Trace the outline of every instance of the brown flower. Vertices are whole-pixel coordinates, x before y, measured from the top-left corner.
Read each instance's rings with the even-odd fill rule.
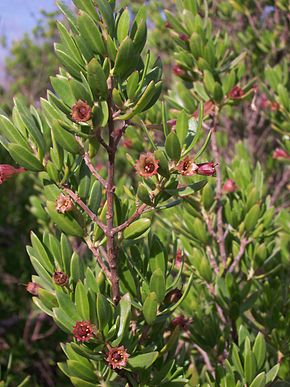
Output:
[[[228,97],[230,97],[232,99],[239,99],[243,97],[244,95],[244,91],[238,86],[234,86],[232,90],[228,93]]]
[[[230,193],[236,191],[238,187],[237,186],[234,181],[234,180],[231,179],[227,179],[223,186],[224,193],[225,192]]]
[[[125,347],[123,346],[120,347],[110,348],[106,360],[113,369],[119,368],[119,369],[124,367],[126,366],[129,355],[127,352],[127,349],[123,348]]]
[[[159,161],[160,160],[156,160],[154,154],[148,152],[144,154],[141,154],[139,160],[137,160],[134,166],[136,170],[137,173],[145,178],[148,178],[152,176],[157,174],[157,171],[159,167],[158,163]]]
[[[73,203],[70,197],[65,195],[62,192],[57,199],[56,202],[56,210],[61,213],[63,214],[67,212],[70,212],[73,208]]]
[[[0,164],[0,184],[2,184],[3,183],[14,175],[25,172],[27,170],[24,168],[16,168],[11,165],[7,164]]]
[[[216,164],[213,162],[209,162],[205,163],[197,164],[198,168],[197,167],[196,173],[200,175],[211,176],[213,176],[216,172],[215,168]]]
[[[198,167],[189,156],[186,156],[185,158],[178,163],[177,167],[176,167],[180,174],[184,175],[185,176],[191,176],[195,174]]]
[[[73,328],[73,334],[77,341],[82,342],[87,342],[92,338],[95,333],[95,327],[88,321],[77,321]]]
[[[71,115],[73,120],[77,122],[85,122],[89,120],[90,120],[92,111],[91,107],[87,104],[87,102],[80,100],[79,100],[72,106],[72,110]]]
[[[59,271],[55,271],[52,277],[53,280],[55,284],[59,285],[60,286],[64,286],[68,284],[69,278],[67,274],[63,272]]]
[[[30,293],[35,296],[38,296],[38,290],[40,287],[39,285],[33,282],[28,282],[26,286],[26,290]]]

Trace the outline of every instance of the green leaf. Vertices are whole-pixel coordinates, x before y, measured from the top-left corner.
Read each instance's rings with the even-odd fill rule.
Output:
[[[157,268],[153,273],[150,279],[150,291],[155,293],[157,301],[160,305],[164,299],[166,291],[166,287],[164,275],[161,269]]]
[[[27,169],[34,172],[38,172],[43,170],[43,166],[39,160],[34,156],[32,150],[31,151],[19,144],[10,143],[8,146],[8,150],[11,156],[18,164]]]
[[[84,12],[82,12],[80,16],[78,18],[78,24],[81,35],[84,39],[92,52],[104,56],[106,55],[106,48],[103,39],[102,35],[98,27],[94,21],[89,15]]]
[[[54,271],[54,267],[43,245],[34,232],[31,232],[31,239],[34,255],[48,272],[52,274]]]
[[[270,382],[274,381],[279,371],[280,366],[281,365],[277,364],[274,366],[267,372],[266,377],[266,383],[270,383]]]
[[[47,202],[47,211],[52,220],[57,226],[57,227],[65,233],[69,235],[81,237],[83,236],[84,232],[83,228],[81,227],[77,221],[73,218],[71,214],[62,214],[57,212],[55,208],[55,203],[53,202]]]
[[[146,322],[150,325],[152,325],[156,319],[157,315],[158,304],[157,299],[155,292],[150,292],[148,296],[146,298],[143,307],[143,314]]]
[[[124,238],[127,239],[135,239],[141,236],[150,228],[151,224],[151,220],[147,218],[142,218],[132,223],[125,229],[124,234]]]
[[[128,35],[130,27],[130,15],[128,9],[126,8],[122,13],[122,14],[119,19],[117,27],[117,37],[119,42],[121,43]]]
[[[176,123],[176,133],[179,139],[180,144],[183,146],[185,139],[188,133],[188,117],[187,113],[183,110],[178,116]]]
[[[160,268],[163,273],[165,272],[166,268],[166,262],[163,247],[159,239],[156,235],[154,235],[152,241],[150,248],[150,254],[149,263],[150,269],[153,273],[156,269]]]
[[[167,158],[165,154],[161,149],[157,149],[154,153],[154,154],[156,158],[159,162],[157,163],[159,164],[158,173],[159,174],[167,179],[169,179],[170,178],[169,163]]]
[[[265,387],[266,383],[266,377],[265,372],[263,372],[258,375],[257,375],[253,381],[250,385],[250,387]]]
[[[62,127],[56,119],[53,123],[52,128],[53,134],[56,141],[56,142],[66,150],[71,153],[75,154],[79,153],[80,149],[79,145],[75,138],[75,136]]]
[[[140,184],[139,184],[137,192],[137,197],[144,203],[150,206],[153,206],[153,204],[149,194],[148,190],[144,184],[142,183]]]
[[[138,64],[139,59],[139,55],[135,48],[133,42],[128,36],[125,40],[123,40],[118,50],[115,63],[114,70],[114,75],[118,77],[122,80],[126,79],[136,68]],[[130,61],[127,59],[130,58]]]
[[[262,333],[260,332],[259,332],[255,340],[253,348],[253,352],[255,356],[258,370],[260,370],[263,365],[265,361],[266,355],[266,345],[264,337]]]
[[[71,245],[66,235],[62,233],[61,236],[60,242],[61,250],[61,257],[64,271],[68,274],[70,273],[70,262],[73,251],[72,250]]]
[[[96,4],[106,24],[108,29],[111,36],[112,38],[114,35],[114,27],[115,25],[113,12],[111,7],[107,0],[95,0],[95,4]]]
[[[134,100],[136,92],[138,88],[139,76],[139,72],[136,70],[130,75],[127,81],[127,87],[126,85],[127,95],[130,100]]]
[[[83,321],[82,317],[80,313],[77,309],[75,305],[72,301],[69,295],[64,293],[62,290],[57,290],[56,293],[57,300],[59,304],[59,307],[74,321]]]
[[[247,214],[245,218],[245,229],[249,232],[255,228],[259,219],[261,209],[261,205],[259,204],[255,204]]]
[[[55,52],[61,63],[70,74],[74,77],[79,80],[81,80],[80,72],[84,71],[84,68],[78,64],[78,63],[62,50],[55,43]]]
[[[212,96],[214,95],[215,85],[215,80],[211,72],[204,70],[204,84],[206,89],[208,93]]]
[[[92,1],[90,0],[73,0],[74,3],[76,7],[90,15],[95,21],[99,21],[99,18],[94,5]]]
[[[84,61],[81,55],[78,47],[76,44],[74,39],[67,30],[63,24],[59,21],[58,20],[57,25],[60,35],[62,43],[64,44],[69,52],[79,64],[83,64]]]
[[[25,139],[20,131],[18,131],[17,127],[13,125],[11,121],[5,116],[4,115],[0,115],[0,134],[1,134],[8,140],[13,143],[21,145],[26,148],[30,148],[27,140]]]
[[[88,80],[91,89],[94,96],[94,97],[98,98],[99,96],[103,98],[103,99],[107,99],[108,93],[107,81],[105,73],[102,67],[96,58],[93,58],[89,63],[87,66]]]
[[[83,262],[80,258],[78,254],[75,252],[74,252],[71,259],[70,266],[71,277],[73,280],[75,284],[80,280],[83,280],[84,278],[84,271]]]
[[[166,140],[165,147],[166,152],[170,158],[171,159],[175,161],[178,161],[180,158],[181,152],[181,148],[179,140],[177,135],[173,132],[172,132],[167,136]]]
[[[128,366],[129,364],[130,368],[136,369],[148,369],[156,360],[158,358],[159,352],[155,351],[156,352],[151,352],[139,355],[133,356],[134,357],[129,357],[128,362]]]
[[[236,371],[241,375],[239,376],[243,377],[243,373],[244,374],[242,365],[239,354],[239,349],[235,343],[233,343],[232,352],[232,358],[233,366],[234,364]]]
[[[252,351],[248,351],[245,356],[244,365],[244,373],[245,379],[247,383],[251,383],[253,380],[255,376],[257,371],[256,360],[254,355]]]
[[[105,327],[111,323],[112,315],[112,310],[110,305],[105,296],[98,292],[97,297],[96,303],[97,309],[97,314],[98,328],[102,331],[103,331]]]
[[[70,377],[71,382],[72,382],[75,387],[96,387],[96,383],[91,383],[87,381],[85,381],[82,379],[75,377]]]
[[[86,364],[78,362],[77,360],[72,360],[68,359],[67,362],[69,369],[70,375],[73,377],[77,377],[82,379],[82,381],[87,382],[97,383],[99,381],[94,373],[94,371],[93,367],[89,361]]]
[[[82,282],[80,281],[79,280],[75,289],[75,301],[77,309],[81,316],[82,316],[83,320],[90,320],[90,310],[87,292]]]
[[[131,299],[129,293],[127,293],[123,297],[122,296],[118,306],[120,317],[119,327],[117,337],[117,339],[112,342],[112,346],[118,346],[122,341],[129,327],[130,320],[131,314]]]

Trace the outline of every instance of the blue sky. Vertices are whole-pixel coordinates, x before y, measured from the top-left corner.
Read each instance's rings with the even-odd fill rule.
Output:
[[[0,35],[5,35],[9,45],[14,40],[20,39],[24,32],[29,32],[35,26],[40,14],[40,10],[43,9],[50,11],[56,9],[55,0],[0,0]],[[3,79],[3,65],[6,52],[0,46],[0,79]],[[65,0],[66,4],[71,4],[71,0]]]

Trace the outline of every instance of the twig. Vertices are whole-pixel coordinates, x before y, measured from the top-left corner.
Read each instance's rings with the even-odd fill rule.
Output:
[[[285,185],[289,182],[290,176],[290,169],[285,169],[283,172],[282,178],[278,184],[276,186],[270,202],[273,206],[278,199],[284,186]]]
[[[217,210],[217,241],[219,248],[220,253],[223,264],[226,266],[227,257],[226,253],[225,244],[225,238],[223,228],[223,223],[222,210],[223,212],[222,203],[222,180],[220,164],[220,155],[217,144],[216,131],[216,118],[214,115],[212,122],[212,135],[211,140],[212,138],[212,149],[215,161],[217,163],[216,168],[216,188]]]
[[[147,207],[147,205],[146,204],[142,204],[142,205],[138,207],[134,213],[135,214],[132,214],[130,218],[129,218],[122,224],[112,229],[112,233],[115,234],[119,232],[120,232],[126,228],[134,221],[144,212]]]
[[[91,161],[88,153],[86,152],[85,152],[83,157],[86,164],[89,169],[94,177],[106,188],[107,187],[107,183],[106,183],[105,179],[103,179],[101,175],[98,173],[96,169],[93,165]]]
[[[66,187],[62,189],[64,190],[63,191],[69,195],[75,203],[79,205],[94,223],[95,223],[103,230],[106,235],[107,232],[107,228],[105,224],[101,222],[98,218],[87,206],[76,193],[75,193],[70,189]]]
[[[214,271],[217,275],[219,272],[219,270],[216,262],[212,251],[210,246],[207,246],[206,249],[207,253],[209,257],[211,266],[214,270]]]
[[[90,239],[91,238],[86,238],[86,242],[88,247],[96,258],[98,263],[100,266],[102,270],[109,279],[111,278],[111,274],[105,263],[101,257],[99,250],[99,248],[95,247]]]
[[[194,344],[194,346],[200,354],[202,357],[206,366],[206,367],[212,376],[215,377],[215,372],[213,367],[210,361],[208,354],[200,347],[196,344]]]
[[[230,273],[232,273],[237,265],[238,265],[240,261],[244,254],[246,246],[251,242],[245,238],[242,238],[241,240],[239,252],[238,253],[230,267],[228,271]]]

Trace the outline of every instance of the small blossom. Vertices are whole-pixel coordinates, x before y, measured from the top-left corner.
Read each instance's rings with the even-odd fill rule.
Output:
[[[176,288],[167,293],[167,294],[165,298],[165,303],[167,304],[171,304],[175,303],[181,298],[183,293],[182,292],[180,289]]]
[[[11,165],[7,164],[0,164],[0,184],[2,184],[3,183],[14,175],[25,172],[27,170],[24,168],[16,168]]]
[[[272,111],[274,112],[279,110],[280,106],[277,102],[270,102],[270,107],[271,111]]]
[[[171,29],[172,28],[172,24],[171,26],[170,22],[167,21],[165,24],[165,28]]]
[[[94,336],[95,332],[95,327],[88,321],[77,321],[73,328],[73,334],[77,341],[82,342],[87,342]]]
[[[172,322],[171,322],[174,327],[176,327],[178,326],[184,330],[187,330],[189,326],[190,322],[190,320],[189,319],[184,317],[184,315],[180,315],[173,319]]]
[[[154,154],[148,152],[144,154],[141,154],[139,160],[137,160],[134,166],[136,170],[139,175],[145,177],[143,178],[148,178],[152,176],[157,174],[157,169],[158,171],[159,166],[158,164],[159,160],[156,160]]]
[[[129,355],[127,352],[127,349],[124,348],[124,346],[119,346],[121,347],[110,348],[106,360],[113,369],[120,368],[118,369],[125,367],[127,364],[127,362]]]
[[[73,203],[70,197],[65,195],[62,192],[57,199],[56,202],[56,210],[61,213],[63,214],[67,212],[70,212],[73,208]]]
[[[243,97],[244,95],[244,91],[238,86],[234,86],[232,90],[228,93],[228,97],[230,97],[232,99],[238,99]]]
[[[209,176],[213,176],[215,173],[216,172],[215,167],[215,163],[213,162],[209,162],[205,163],[197,164],[198,168],[196,171],[197,174],[202,175]]]
[[[133,144],[132,140],[130,139],[124,139],[123,144],[124,147],[128,149],[131,149]]]
[[[183,41],[188,41],[189,40],[189,36],[183,33],[181,33],[180,35],[179,33],[179,38]]]
[[[59,285],[60,286],[64,286],[68,284],[69,278],[67,274],[63,272],[59,271],[55,271],[52,277],[53,280],[55,284]]]
[[[175,64],[172,69],[174,74],[177,76],[182,77],[186,74],[185,73],[184,69],[183,69],[177,64]]]
[[[269,101],[266,95],[266,94],[263,93],[260,98],[260,104],[262,109],[264,109],[268,108],[269,104]]]
[[[73,120],[77,122],[85,122],[89,120],[90,120],[92,111],[91,107],[87,104],[87,102],[80,100],[79,100],[72,106],[72,110],[71,115]]]
[[[30,293],[35,296],[38,296],[38,290],[40,287],[39,285],[33,282],[28,282],[26,286],[26,290]]]
[[[181,265],[183,256],[183,253],[181,249],[178,249],[176,253],[175,260],[175,265],[178,269]]]
[[[290,156],[284,149],[280,148],[276,148],[272,155],[273,158],[276,159],[290,159]]]
[[[192,159],[188,156],[185,157],[185,158],[178,163],[177,167],[176,167],[180,174],[184,175],[185,176],[191,176],[196,173],[196,172],[198,169],[198,165],[194,163]]]
[[[227,179],[223,186],[224,193],[225,192],[230,193],[236,191],[238,187],[236,185],[234,181],[235,180],[229,179]]]

